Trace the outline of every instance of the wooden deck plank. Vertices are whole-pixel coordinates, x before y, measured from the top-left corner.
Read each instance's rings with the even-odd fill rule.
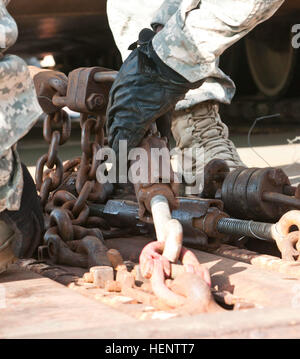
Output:
[[[0,285],[5,291],[6,308],[0,309],[0,338],[15,338],[27,336],[34,337],[39,335],[47,337],[53,335],[59,338],[61,332],[81,330],[88,332],[92,328],[97,327],[99,336],[101,337],[101,328],[109,326],[116,329],[122,323],[127,325],[136,320],[107,306],[85,297],[47,278],[42,277],[32,272],[17,270],[11,270],[0,276]]]
[[[229,311],[220,313],[181,317],[165,320],[154,320],[140,321],[126,314],[80,294],[51,280],[29,271],[10,269],[7,273],[0,275],[0,288],[5,289],[6,295],[6,308],[0,309],[0,338],[111,338],[118,339],[141,338],[159,339],[172,338],[176,339],[183,338],[273,338],[300,337],[300,320],[299,281],[294,281],[282,275],[258,269],[248,264],[202,252],[196,251],[200,261],[210,268],[214,285],[227,286],[235,294],[260,303],[263,308],[258,308],[239,311]],[[126,246],[126,240],[122,243]]]

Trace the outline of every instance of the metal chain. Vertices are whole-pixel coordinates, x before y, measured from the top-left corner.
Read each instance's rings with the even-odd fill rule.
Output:
[[[49,149],[47,154],[45,154],[38,159],[36,166],[36,173],[35,177],[37,190],[40,192],[42,206],[45,207],[47,201],[51,192],[57,189],[61,184],[63,180],[64,168],[62,162],[58,156],[58,147],[65,144],[70,137],[71,133],[71,121],[67,113],[63,110],[60,110],[53,114],[48,114],[44,121],[43,131],[44,139],[49,145]],[[47,170],[43,171],[46,165]],[[56,128],[59,126],[60,124],[60,128]]]
[[[53,114],[48,114],[44,121],[43,131],[44,139],[49,145],[48,153],[40,157],[36,166],[36,187],[40,193],[41,201],[44,211],[46,232],[44,236],[44,242],[48,247],[49,256],[55,263],[59,262],[57,255],[58,247],[62,247],[62,241],[73,248],[71,241],[86,239],[84,238],[103,240],[103,236],[100,228],[109,229],[107,223],[101,218],[91,216],[87,201],[97,202],[101,201],[103,189],[101,184],[96,181],[96,172],[99,162],[97,158],[97,152],[104,143],[104,117],[99,114],[95,117],[82,112],[80,117],[81,131],[81,140],[82,156],[68,161],[64,165],[58,156],[59,147],[67,142],[71,134],[71,122],[67,112],[60,110]],[[72,191],[68,182],[73,180],[74,186]],[[79,262],[74,260],[74,265]],[[51,248],[54,244],[57,248]]]

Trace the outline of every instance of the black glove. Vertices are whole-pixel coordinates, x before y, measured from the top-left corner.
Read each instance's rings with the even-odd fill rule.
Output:
[[[127,140],[128,150],[138,146],[153,122],[173,108],[178,101],[183,98],[185,94],[189,89],[199,87],[202,82],[194,83],[189,83],[186,79],[163,63],[154,51],[151,41],[155,34],[152,30],[144,29],[140,34],[137,45],[141,45],[133,51],[122,66],[110,92],[110,97],[107,112],[107,121],[108,143],[118,154],[120,140]]]
[[[23,179],[24,183],[20,209],[17,211],[10,211],[6,210],[0,213],[0,219],[9,225],[15,233],[12,243],[12,248],[14,255],[18,258],[28,258],[32,257],[38,246],[41,244],[44,227],[44,223],[43,214],[36,188],[32,178],[26,166],[22,163]]]

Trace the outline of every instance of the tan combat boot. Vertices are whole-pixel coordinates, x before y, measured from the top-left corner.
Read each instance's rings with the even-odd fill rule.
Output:
[[[230,169],[233,169],[240,166],[245,166],[241,160],[233,143],[229,138],[228,128],[221,120],[219,113],[219,107],[216,103],[208,101],[197,105],[190,109],[179,111],[175,111],[173,115],[172,127],[172,131],[176,144],[176,150],[179,153],[173,157],[173,164],[175,164],[175,171],[181,172],[185,179],[195,176],[200,179],[197,184],[186,191],[186,194],[201,194],[203,187],[203,170],[205,165],[213,159],[220,159],[225,160]],[[188,149],[192,150],[191,155],[190,164],[188,167],[179,165],[183,162],[178,165],[179,156],[182,156],[182,151]]]
[[[9,264],[13,263],[16,259],[11,248],[11,244],[13,239],[14,239],[15,234],[13,230],[3,221],[0,221],[0,273],[4,272]]]

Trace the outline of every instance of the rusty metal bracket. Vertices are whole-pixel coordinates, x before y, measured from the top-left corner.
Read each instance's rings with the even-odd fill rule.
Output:
[[[53,114],[61,109],[64,105],[57,105],[53,103],[53,98],[56,96],[65,96],[67,92],[68,83],[68,79],[66,75],[60,72],[54,71],[42,71],[37,74],[33,78],[36,91],[39,103],[41,107],[46,114]]]
[[[223,203],[218,200],[213,200],[196,198],[183,198],[183,197],[179,199],[179,209],[172,212],[172,216],[182,224],[184,233],[184,241],[185,245],[207,248],[210,247],[218,247],[222,239],[226,239],[228,236],[221,234],[216,231],[216,219],[227,217],[229,216],[223,212]],[[207,216],[209,213],[209,219]]]
[[[210,247],[214,248],[219,245],[222,239],[227,239],[228,235],[216,231],[216,224],[219,219],[229,217],[223,211],[223,203],[218,200],[209,200],[196,198],[190,198],[178,197],[179,208],[172,211],[172,218],[177,220],[183,225],[184,244],[189,246],[206,248]],[[90,204],[91,215],[104,218],[112,227],[126,228],[131,227],[134,234],[154,234],[153,224],[141,221],[139,217],[139,208],[137,202],[122,200],[109,200],[106,205]]]
[[[93,67],[91,68],[82,68],[76,69],[69,73],[68,78],[68,85],[67,92],[65,97],[57,96],[53,97],[53,101],[56,106],[60,106],[64,105],[77,112],[88,114],[96,113],[104,115],[108,101],[108,96],[112,83],[115,78],[115,73],[108,69],[100,67]]]

